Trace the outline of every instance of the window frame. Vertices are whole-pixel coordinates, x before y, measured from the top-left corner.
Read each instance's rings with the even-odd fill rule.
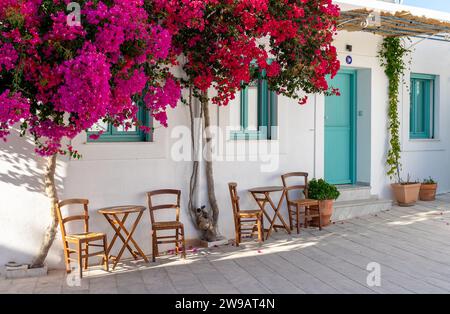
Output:
[[[410,139],[435,139],[435,107],[436,103],[435,99],[436,83],[436,75],[425,74],[411,73],[410,84],[410,122],[409,135]],[[424,130],[419,132],[416,127],[418,123],[416,95],[416,85],[418,81],[425,83],[424,92],[424,112],[425,116],[423,118],[424,126]]]
[[[98,131],[87,131],[87,142],[92,143],[98,142],[101,143],[108,143],[131,142],[153,142],[153,120],[150,115],[150,114],[143,106],[139,105],[139,110],[137,114],[138,120],[144,125],[150,127],[151,130],[148,134],[138,128],[135,132],[127,131],[119,131],[108,122],[107,130],[97,139],[91,139],[89,135],[94,135],[98,134]]]
[[[273,140],[277,138],[277,135],[274,127],[277,127],[277,118],[278,96],[274,91],[269,90],[265,71],[264,69],[256,80],[255,78],[257,89],[257,118],[258,130],[248,130],[248,111],[249,107],[248,105],[249,101],[248,96],[248,85],[240,91],[240,125],[241,129],[236,131],[231,131],[231,139],[236,140]]]

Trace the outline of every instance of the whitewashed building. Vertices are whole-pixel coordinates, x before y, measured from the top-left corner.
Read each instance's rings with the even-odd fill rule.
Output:
[[[211,110],[212,122],[223,131],[224,143],[214,163],[217,196],[220,208],[220,232],[229,239],[235,236],[227,182],[237,181],[243,207],[252,208],[258,207],[246,190],[258,186],[281,184],[280,174],[295,171],[307,171],[311,177],[323,177],[333,183],[341,184],[342,196],[336,205],[334,220],[385,209],[391,206],[390,180],[386,175],[385,159],[388,147],[387,119],[388,99],[388,81],[377,55],[383,37],[366,32],[339,31],[335,41],[342,67],[337,84],[341,89],[342,96],[338,100],[319,95],[310,95],[308,103],[302,107],[294,100],[279,96],[272,104],[258,104],[256,87],[247,91],[246,124],[249,130],[258,125],[258,111],[264,106],[270,106],[270,120],[277,128],[270,138],[241,139],[235,131],[241,130],[243,102],[240,94],[228,107]],[[193,239],[199,237],[187,212],[187,198],[192,162],[179,160],[180,137],[189,129],[189,109],[181,104],[169,113],[169,129],[155,125],[155,131],[150,139],[136,134],[124,139],[90,142],[85,134],[79,135],[71,144],[84,155],[81,160],[58,159],[57,180],[60,198],[86,198],[90,200],[91,229],[112,233],[110,226],[95,210],[108,206],[128,204],[147,205],[146,192],[154,189],[175,188],[182,190],[182,220],[185,225],[187,238]],[[445,37],[423,39],[413,37],[404,43],[413,48],[411,68],[405,74],[400,100],[403,175],[410,174],[412,179],[421,180],[430,176],[439,182],[439,192],[450,192],[450,115],[450,44]],[[18,137],[17,131],[6,143],[0,143],[0,266],[11,260],[27,264],[37,252],[45,229],[50,219],[49,202],[44,193],[42,179],[44,160],[34,155],[32,142]],[[408,11],[413,14],[450,22],[450,14],[405,6],[395,2],[342,0],[337,2],[344,11],[360,8],[374,9],[392,12]],[[134,236],[147,255],[151,253],[150,220],[146,212]],[[412,106],[410,82],[427,82],[420,86],[430,90],[419,109]],[[59,233],[47,260],[51,267],[63,267],[63,252]],[[206,183],[203,179],[199,195],[202,204],[207,204]],[[426,116],[418,118],[411,110],[427,112]],[[252,151],[248,143],[258,144],[259,152]],[[339,134],[333,131],[338,124],[342,127]],[[334,101],[338,106],[326,106]],[[111,133],[111,138],[121,135]]]

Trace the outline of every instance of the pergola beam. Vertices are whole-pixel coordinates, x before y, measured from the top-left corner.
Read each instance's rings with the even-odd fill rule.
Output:
[[[403,36],[416,37],[423,37],[443,41],[448,41],[447,37],[438,34],[446,33],[450,34],[450,23],[424,17],[415,16],[410,13],[405,11],[394,13],[374,11],[366,9],[356,9],[358,10],[345,11],[341,12],[341,16],[338,23],[338,30],[357,31],[363,31],[386,36],[405,37]],[[377,17],[379,24],[367,23],[374,14],[380,15]]]

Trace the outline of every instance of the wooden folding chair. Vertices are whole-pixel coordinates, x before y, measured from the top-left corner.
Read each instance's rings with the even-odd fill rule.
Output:
[[[158,244],[169,243],[175,243],[175,253],[178,254],[180,250],[180,244],[182,247],[182,257],[186,259],[186,251],[184,230],[184,226],[180,221],[180,208],[181,190],[166,189],[161,190],[156,190],[147,193],[150,216],[152,228],[152,259],[155,263],[155,258],[159,255]],[[156,222],[154,215],[154,211],[161,210],[164,209],[175,209],[175,221],[164,221]],[[169,197],[174,195],[176,198],[175,203],[164,203],[155,205],[155,197]],[[156,232],[164,230],[175,230],[175,235],[165,236],[158,236]]]
[[[84,261],[84,270],[88,269],[88,258],[94,256],[98,256],[102,257],[102,262],[107,272],[109,269],[107,251],[107,239],[106,234],[102,233],[92,232],[89,231],[89,218],[88,207],[89,201],[85,199],[70,199],[61,201],[57,205],[57,213],[62,237],[66,269],[67,273],[71,273],[70,261],[77,261],[78,264],[80,277],[82,277],[83,265],[83,259]],[[64,218],[61,212],[61,208],[69,205],[79,205],[83,206],[83,214],[69,216]],[[67,234],[66,229],[66,223],[75,221],[84,221],[84,232],[76,234]],[[89,247],[99,247],[103,248],[102,250],[94,253],[89,253]],[[77,259],[71,258],[71,254],[77,254]],[[96,242],[101,240],[103,244],[96,244],[90,242]],[[75,244],[75,249],[70,248],[69,244]]]
[[[322,228],[322,224],[319,205],[319,200],[308,199],[308,173],[304,172],[294,172],[292,173],[288,173],[281,176],[286,192],[286,198],[289,215],[290,228],[293,230],[293,226],[294,220],[297,231],[297,235],[300,231],[300,208],[304,208],[304,226],[308,228],[308,222],[312,220],[313,217],[318,217],[320,231]],[[292,191],[298,192],[299,196],[292,198],[290,195]],[[290,185],[289,183],[290,179],[297,179],[296,185]],[[297,184],[299,180],[302,183]],[[302,193],[304,197],[300,197]]]
[[[263,228],[263,212],[261,209],[255,210],[241,210],[239,204],[239,197],[237,194],[237,183],[229,183],[229,189],[233,211],[235,227],[235,242],[237,247],[242,241],[243,235],[251,237],[257,234],[259,243],[264,241]]]

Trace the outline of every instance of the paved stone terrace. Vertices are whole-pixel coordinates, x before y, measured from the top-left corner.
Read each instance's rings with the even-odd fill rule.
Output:
[[[282,231],[273,234],[272,238],[259,247],[257,243],[247,243],[238,248],[229,246],[191,252],[185,262],[173,256],[162,257],[156,263],[130,262],[121,265],[113,272],[107,273],[97,268],[86,273],[79,287],[70,287],[63,271],[51,271],[47,277],[10,280],[0,279],[0,293],[224,293],[228,294],[237,293],[406,293],[450,293],[450,194],[439,196],[436,202],[419,202],[416,206],[408,208],[395,207],[389,211],[332,225],[321,231],[314,229],[305,230],[299,235],[288,235]],[[381,287],[369,287],[366,282],[368,272],[366,268],[371,261],[381,264]]]

